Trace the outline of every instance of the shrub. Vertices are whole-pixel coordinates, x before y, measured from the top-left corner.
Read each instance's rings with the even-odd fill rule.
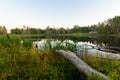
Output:
[[[77,78],[76,80],[79,80],[81,78],[82,80],[86,80],[86,78],[83,74],[79,73],[79,71],[70,63],[62,57],[59,55],[55,53],[48,50],[44,51],[36,51],[35,49],[31,48],[22,47],[14,45],[10,45],[13,47],[5,47],[1,45],[0,46],[0,79],[3,80],[35,80],[74,80],[76,78]]]
[[[49,40],[42,40],[38,42],[34,42],[33,45],[35,48],[37,44],[37,48],[41,50],[49,50],[53,51],[62,49],[63,50],[69,50],[74,52],[75,50],[76,52],[76,44],[75,43],[71,43],[67,41],[69,40],[63,41],[55,40],[51,40],[47,39]]]
[[[32,47],[33,44],[32,41],[28,40],[24,40],[26,41],[23,41],[22,45],[24,46],[22,47],[28,47],[28,48]]]
[[[119,80],[120,78],[120,61],[113,59],[105,59],[99,58],[92,56],[88,56],[90,57],[84,57],[84,59],[83,60],[91,66],[97,70],[101,72],[109,77],[114,80]]]

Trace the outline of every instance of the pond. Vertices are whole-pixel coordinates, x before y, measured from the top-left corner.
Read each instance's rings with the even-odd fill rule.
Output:
[[[89,42],[84,42],[80,41],[75,43],[74,41],[70,40],[64,40],[64,41],[52,39],[51,40],[47,39],[43,39],[40,41],[35,41],[33,42],[33,46],[38,50],[50,50],[54,51],[59,50],[66,50],[64,51],[69,50],[76,53],[78,56],[83,57],[85,54],[90,55],[88,54],[93,55],[98,57],[107,58],[108,56],[112,59],[117,58],[115,59],[120,59],[120,57],[119,52],[116,53],[112,52],[108,51],[110,52],[103,50],[105,51],[101,50],[103,48],[101,48],[97,45],[93,44]]]
[[[42,36],[43,37],[36,36],[32,36],[34,37],[28,37],[26,38],[34,41],[37,41],[43,39],[54,39],[63,40],[61,41],[68,39],[66,40],[71,40],[75,42],[88,42],[92,43],[96,45],[105,46],[109,46],[120,47],[120,38],[112,37],[99,37],[95,38],[85,37],[80,37],[74,36],[76,37],[72,36],[65,36],[64,37],[62,36],[57,37],[59,36],[48,37]]]

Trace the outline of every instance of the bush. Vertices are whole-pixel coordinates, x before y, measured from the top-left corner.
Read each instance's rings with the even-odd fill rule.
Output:
[[[32,47],[33,43],[33,42],[29,40],[25,40],[25,42],[24,40],[22,44],[24,48],[25,47],[29,47],[28,48]]]
[[[3,80],[35,80],[74,80],[76,77],[76,80],[83,79],[81,80],[86,80],[86,78],[83,74],[79,73],[79,71],[70,63],[62,57],[59,55],[55,53],[48,50],[49,51],[36,51],[35,49],[31,48],[27,48],[14,45],[10,45],[13,47],[5,47],[1,45],[0,46],[0,79]]]
[[[120,61],[113,59],[105,59],[99,58],[92,56],[88,56],[90,57],[85,57],[83,60],[91,66],[100,72],[101,72],[109,77],[110,77],[110,79],[116,80],[120,80]]]

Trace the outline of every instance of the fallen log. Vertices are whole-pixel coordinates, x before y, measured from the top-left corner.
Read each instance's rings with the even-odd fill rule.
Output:
[[[114,50],[119,52],[120,51],[120,47],[109,46],[105,46],[101,48],[107,49]]]
[[[82,60],[75,55],[76,54],[70,51],[58,50],[56,50],[56,52],[63,56],[63,57],[67,59],[79,69],[79,71],[83,72],[86,76],[94,79],[94,77],[96,77],[97,75],[98,79],[97,80],[100,78],[102,78],[104,80],[109,80],[108,77],[107,77],[103,74],[94,69],[87,64]]]
[[[78,56],[81,58],[85,56],[86,55],[90,56],[88,55],[92,56],[90,55],[97,57],[102,58],[115,59],[120,60],[120,54],[116,54],[108,51],[109,52],[105,52],[107,51],[102,48],[96,47],[92,48],[91,45],[86,45],[88,46],[84,45],[80,46],[82,45],[79,46],[78,44],[77,49],[78,47],[76,54]],[[82,47],[84,48],[81,48]]]
[[[105,48],[107,49],[103,48],[102,48],[98,49],[98,50],[106,52],[112,52],[110,53],[120,54],[120,52],[119,52],[116,50],[109,49]]]
[[[116,54],[108,52],[106,52],[94,49],[90,49],[92,50],[88,50],[87,49],[86,54],[80,52],[79,54],[79,52],[75,54],[89,55],[91,55],[97,57],[102,58],[115,59],[120,60],[120,54]]]

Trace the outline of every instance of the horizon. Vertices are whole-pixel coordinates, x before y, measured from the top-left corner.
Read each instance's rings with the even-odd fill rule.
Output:
[[[35,28],[39,28],[44,29],[48,26],[52,27],[57,27],[72,28],[74,25],[85,26],[96,24],[99,22],[102,22],[110,18],[113,18],[114,16],[118,16],[120,12],[120,4],[119,6],[120,1],[118,0],[85,0],[87,1],[81,0],[43,0],[4,0],[0,0],[0,5],[1,5],[0,9],[1,13],[0,16],[1,20],[0,21],[0,25],[4,25],[9,30],[17,27],[22,29],[23,25]]]

